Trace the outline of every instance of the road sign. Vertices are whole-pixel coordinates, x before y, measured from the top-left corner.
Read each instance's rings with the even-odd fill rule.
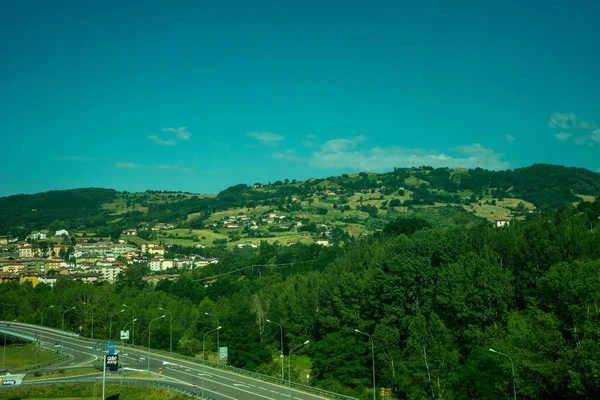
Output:
[[[228,357],[228,347],[220,347],[219,356],[220,359],[227,359]]]
[[[118,354],[108,354],[110,355],[106,355],[105,362],[106,369],[107,369],[112,372],[118,371]]]
[[[120,331],[120,339],[123,340],[129,340],[129,331],[122,331],[124,330]]]
[[[111,355],[116,353],[115,342],[113,341],[109,341],[108,344],[108,354],[110,354]]]

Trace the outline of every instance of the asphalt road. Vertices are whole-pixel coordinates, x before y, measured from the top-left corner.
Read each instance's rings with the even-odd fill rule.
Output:
[[[125,379],[127,379],[127,374],[136,371],[140,373],[147,373],[149,367],[151,374],[158,376],[162,367],[162,376],[185,386],[191,387],[196,383],[199,395],[204,386],[204,395],[219,400],[235,400],[239,399],[258,400],[282,400],[286,399],[305,400],[325,399],[325,397],[305,392],[279,384],[267,382],[226,370],[166,356],[147,352],[142,350],[116,346],[125,369]],[[53,346],[59,350],[64,344],[64,352],[74,357],[61,365],[73,367],[86,364],[102,358],[103,350],[106,346],[106,342],[92,342],[78,339],[39,329],[29,326],[19,326],[15,322],[5,329],[27,334],[36,337],[47,345]]]

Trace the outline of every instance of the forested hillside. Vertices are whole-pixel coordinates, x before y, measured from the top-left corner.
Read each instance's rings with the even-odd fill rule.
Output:
[[[100,211],[103,204],[112,201],[116,195],[116,190],[106,189],[88,188],[90,189],[80,189],[46,192],[33,195],[18,195],[0,198],[0,235],[4,235],[10,232],[17,237],[24,232],[27,234],[36,229],[64,229],[64,221],[69,221],[69,226],[96,226],[105,222],[106,218]]]
[[[126,304],[135,307],[138,335],[147,332],[148,322],[165,308],[173,313],[174,349],[183,354],[196,355],[201,352],[203,334],[214,327],[214,320],[204,313],[217,315],[222,326],[220,344],[229,347],[229,364],[276,376],[280,375],[279,328],[265,320],[280,322],[284,330],[284,352],[310,338],[311,344],[299,350],[293,361],[292,380],[303,381],[308,372],[311,384],[364,399],[372,398],[370,341],[366,336],[355,333],[356,328],[373,336],[377,387],[390,387],[397,399],[509,399],[513,389],[510,360],[490,348],[513,358],[518,399],[600,399],[600,228],[600,202],[596,202],[539,212],[499,229],[484,221],[471,225],[432,228],[422,221],[399,219],[379,234],[358,239],[346,238],[340,246],[324,247],[309,245],[278,246],[263,242],[259,248],[214,249],[221,262],[180,276],[176,281],[161,281],[155,289],[140,281],[148,268],[142,264],[129,268],[117,285],[103,284],[96,286],[60,281],[54,290],[40,283],[35,289],[26,284],[0,284],[0,318],[39,323],[41,309],[56,305],[45,313],[45,323],[59,328],[61,311],[77,305],[77,312],[67,313],[65,327],[83,326],[83,334],[90,334],[92,306],[96,337],[108,338],[109,316]],[[165,350],[169,345],[169,324],[152,325],[152,343]],[[130,317],[117,315],[113,324],[120,327]],[[206,349],[215,349],[210,337]]]
[[[241,184],[230,187],[215,195],[150,191],[142,193],[117,192],[106,189],[82,189],[0,198],[0,235],[8,234],[22,239],[34,229],[66,229],[90,236],[116,237],[124,229],[147,226],[158,223],[169,223],[180,230],[163,232],[163,236],[141,233],[146,240],[160,240],[179,237],[171,242],[185,245],[227,243],[231,244],[251,242],[256,244],[261,240],[311,243],[327,233],[327,239],[335,242],[344,235],[358,236],[383,230],[384,225],[400,216],[425,219],[431,226],[448,226],[456,224],[472,224],[481,219],[522,218],[525,214],[546,209],[557,209],[565,204],[592,200],[600,191],[600,174],[585,169],[541,164],[505,171],[473,170],[423,167],[415,168],[398,168],[383,174],[362,173],[302,181],[288,180],[269,183]],[[237,219],[239,215],[248,218],[236,228],[227,227],[229,218]],[[265,219],[273,212],[285,219],[273,224]],[[267,222],[257,230],[250,230],[251,225],[261,225],[262,220]],[[322,233],[318,226],[325,226]]]

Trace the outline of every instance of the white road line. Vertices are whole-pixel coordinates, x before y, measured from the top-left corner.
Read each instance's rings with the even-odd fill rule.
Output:
[[[256,396],[264,398],[270,400],[275,400],[274,398],[262,395],[258,393],[249,391],[241,388],[237,386],[230,386],[224,383],[208,379],[205,376],[204,380],[210,382],[227,387],[233,389],[237,390]],[[192,376],[194,375],[181,371],[179,372],[188,375]],[[205,391],[207,390],[206,388]]]

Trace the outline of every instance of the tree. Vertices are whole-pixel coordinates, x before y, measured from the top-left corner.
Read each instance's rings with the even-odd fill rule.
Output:
[[[453,397],[452,390],[455,378],[454,373],[458,366],[459,355],[452,341],[452,336],[436,314],[431,314],[428,319],[421,315],[414,317],[409,325],[409,333],[405,353],[406,363],[408,368],[406,389],[408,397],[412,399],[444,399]]]
[[[311,347],[311,357],[313,374],[315,381],[319,386],[326,387],[330,386],[333,382],[337,382],[342,385],[348,387],[353,388],[370,385],[371,347],[369,343],[359,343],[357,336],[349,332],[335,332],[326,336],[320,341]]]

